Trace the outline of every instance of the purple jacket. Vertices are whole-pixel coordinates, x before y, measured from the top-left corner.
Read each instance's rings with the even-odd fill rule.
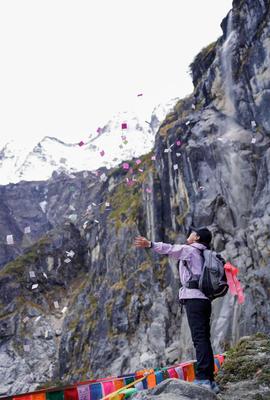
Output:
[[[177,260],[180,260],[179,265],[179,271],[180,281],[183,286],[190,278],[190,274],[187,268],[183,264],[183,260],[186,260],[193,274],[199,275],[202,270],[203,261],[201,253],[199,250],[203,250],[207,248],[202,244],[198,243],[194,243],[191,245],[183,245],[177,244],[173,245],[161,242],[152,242],[152,249],[157,253],[162,254],[166,254],[171,256]],[[189,299],[193,298],[208,299],[199,289],[190,289],[182,286],[179,291],[179,299]]]

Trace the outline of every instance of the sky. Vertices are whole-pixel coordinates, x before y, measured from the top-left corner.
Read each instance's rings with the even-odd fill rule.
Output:
[[[12,139],[19,143],[36,143],[45,136],[53,136],[67,142],[77,142],[86,138],[95,131],[98,126],[103,126],[114,115],[120,111],[132,111],[150,116],[155,105],[175,97],[181,98],[192,92],[192,82],[188,71],[189,65],[200,50],[223,34],[219,25],[231,8],[232,0],[22,0],[0,0],[0,49],[1,53],[0,74],[0,144]],[[138,93],[143,93],[143,97],[137,97]]]

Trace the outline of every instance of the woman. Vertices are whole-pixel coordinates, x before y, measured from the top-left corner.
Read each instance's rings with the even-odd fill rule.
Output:
[[[196,378],[194,383],[205,387],[218,393],[219,389],[214,380],[214,358],[210,338],[211,301],[197,288],[196,279],[201,273],[203,264],[203,250],[210,247],[212,235],[209,229],[205,228],[193,229],[187,239],[186,244],[181,245],[177,244],[173,245],[161,242],[152,242],[144,237],[140,236],[136,237],[134,245],[138,248],[152,248],[156,253],[169,255],[180,261],[179,264],[179,273],[181,285],[179,292],[179,297],[180,301],[185,307],[186,312],[193,342],[196,352],[197,363],[196,370]]]

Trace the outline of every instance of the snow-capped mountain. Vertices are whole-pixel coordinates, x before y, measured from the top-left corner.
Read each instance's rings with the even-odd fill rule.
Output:
[[[70,144],[53,137],[46,136],[38,143],[32,149],[26,146],[18,145],[13,141],[6,143],[0,151],[0,184],[15,183],[22,180],[45,180],[49,178],[54,171],[63,171],[70,173],[81,171],[92,171],[102,167],[110,168],[120,164],[123,160],[127,160],[148,153],[153,147],[155,135],[161,122],[176,103],[176,98],[165,104],[161,104],[155,108],[149,121],[143,121],[143,119],[130,112],[123,112],[116,115],[104,126],[98,129],[98,132],[87,138],[81,138],[81,142]]]

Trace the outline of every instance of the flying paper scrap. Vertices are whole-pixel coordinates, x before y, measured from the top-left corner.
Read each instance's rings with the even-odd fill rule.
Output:
[[[54,303],[53,303],[55,308],[58,309],[59,309],[59,305],[58,301],[54,301]]]
[[[29,317],[27,316],[23,319],[23,323],[25,323],[29,321]]]
[[[24,228],[24,233],[27,234],[31,233],[31,229],[30,226]]]
[[[30,350],[30,345],[23,345],[24,350],[25,352],[29,352]]]
[[[174,164],[173,167],[174,170],[178,170],[178,165],[176,164]]]
[[[68,264],[69,263],[71,262],[71,259],[67,258],[63,261]]]
[[[252,138],[251,143],[254,144],[256,143],[256,138]]]
[[[110,207],[110,203],[109,202],[105,202],[105,207]]]
[[[100,155],[102,158],[105,154],[105,151],[103,150],[100,151]]]
[[[38,288],[39,284],[33,284],[31,288],[32,288],[33,291],[35,289]]]
[[[123,162],[122,167],[124,170],[128,170],[130,167],[128,163],[124,163]]]
[[[196,109],[195,103],[194,105],[193,103],[191,108],[194,110]]]
[[[181,155],[181,153],[176,153],[176,157],[180,157]]]
[[[30,278],[35,278],[36,276],[34,271],[29,271],[29,274]]]
[[[256,123],[253,119],[253,121],[251,121],[251,127],[254,128],[256,127]]]
[[[14,243],[13,235],[7,235],[6,238],[8,246],[9,245],[13,245]]]
[[[123,129],[127,129],[127,123],[122,123],[121,126],[122,131]]]
[[[72,259],[74,257],[75,253],[73,250],[69,250],[71,251],[66,251],[67,257],[71,257]]]
[[[102,182],[106,182],[107,181],[107,177],[105,173],[102,173],[100,177],[100,179]]]
[[[154,154],[152,157],[151,155],[151,159],[152,161],[156,160],[156,158]]]
[[[179,140],[177,140],[176,143],[177,146],[181,146],[181,141]]]
[[[84,141],[80,141],[78,145],[81,147],[82,146],[86,143],[82,142]]]
[[[140,165],[142,161],[139,159],[137,159],[136,162],[137,165]]]
[[[138,95],[137,93],[137,97],[139,97],[143,96],[143,93],[139,93]]]
[[[152,192],[151,188],[146,187],[148,188],[145,189],[147,193],[152,193]]]
[[[62,310],[63,315],[67,310],[68,308],[66,305]]]

